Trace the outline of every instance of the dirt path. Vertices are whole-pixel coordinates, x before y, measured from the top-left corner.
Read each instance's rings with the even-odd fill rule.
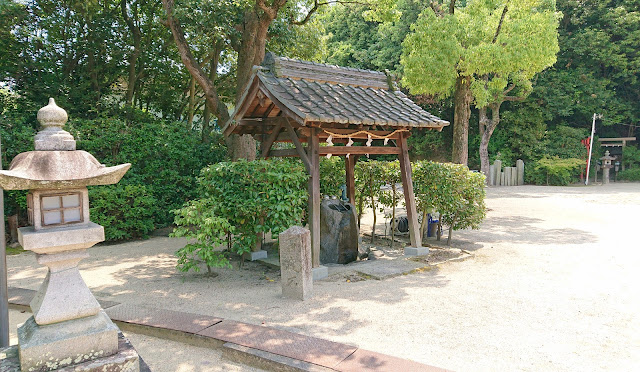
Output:
[[[93,248],[81,267],[83,276],[96,295],[106,299],[216,316],[291,330],[458,371],[496,370],[631,371],[640,364],[640,296],[635,285],[640,277],[640,184],[613,184],[606,187],[506,187],[489,189],[487,203],[491,210],[481,230],[454,232],[453,245],[474,252],[474,257],[461,262],[450,262],[428,271],[380,281],[370,280],[352,282],[329,280],[314,283],[315,297],[310,301],[298,302],[281,298],[277,272],[252,264],[238,270],[224,270],[214,279],[175,273],[173,253],[184,241],[166,238]],[[8,256],[9,285],[37,289],[45,274],[31,255]]]

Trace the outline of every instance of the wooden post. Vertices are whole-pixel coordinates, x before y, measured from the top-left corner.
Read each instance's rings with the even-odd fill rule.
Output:
[[[319,140],[317,128],[312,128],[309,138],[308,155],[310,166],[309,175],[310,175],[308,187],[309,201],[308,209],[309,223],[311,235],[312,268],[320,267],[319,255],[320,257],[320,193],[319,154]]]
[[[7,274],[6,255],[5,225],[4,204],[3,196],[4,190],[0,188],[0,214],[1,218],[0,223],[0,348],[8,347],[10,345],[9,334],[8,298]],[[1,152],[2,148],[0,142],[0,169],[2,169]]]
[[[427,248],[422,249],[422,238],[419,232],[419,227],[417,217],[417,213],[412,181],[412,172],[411,165],[408,153],[408,149],[406,139],[406,135],[402,133],[398,142],[398,145],[401,150],[399,157],[400,168],[408,220],[411,246],[409,250],[405,248],[405,254],[415,255],[429,253]]]
[[[346,173],[346,187],[347,197],[350,203],[355,206],[355,176],[354,167],[355,169],[356,156],[350,154],[350,157],[345,159]]]

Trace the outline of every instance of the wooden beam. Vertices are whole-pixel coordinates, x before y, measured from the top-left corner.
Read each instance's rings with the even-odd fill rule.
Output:
[[[286,129],[298,152],[299,156],[305,165],[308,172],[311,168],[311,164],[307,155],[295,131],[287,119],[285,117],[283,122]]]
[[[279,149],[277,150],[271,150],[269,154],[270,157],[298,157],[299,155],[297,149]]]
[[[314,128],[311,132],[309,149],[310,167],[309,175],[310,175],[308,187],[309,199],[308,211],[311,240],[311,246],[312,268],[320,267],[320,262],[319,258],[320,254],[320,183],[319,162],[320,162],[318,150],[319,150],[319,141],[317,135],[317,129]]]
[[[357,155],[364,155],[368,154],[373,155],[396,154],[401,154],[401,149],[397,147],[393,147],[373,146],[369,147],[365,146],[324,146],[319,148],[319,155],[321,156],[329,154],[341,156],[340,155],[352,154]]]
[[[359,130],[350,129],[330,128],[326,128],[326,130],[332,133],[343,135],[351,135],[351,139],[368,139],[368,135],[365,133],[355,134]],[[393,131],[368,130],[369,133],[374,134],[380,136],[385,136],[389,135],[393,133]],[[329,134],[323,131],[322,127],[319,133],[319,138],[324,139],[328,138]],[[300,131],[301,135],[307,136],[309,132],[309,128],[302,128]],[[399,138],[400,133],[396,133],[396,134],[390,137],[390,139],[395,139]]]
[[[290,109],[276,97],[270,92],[265,88],[259,90],[264,93],[271,101],[277,105],[279,109],[283,112],[284,115],[293,119],[301,125],[305,126],[305,118],[298,115]]]
[[[275,139],[276,139],[282,128],[283,124],[284,123],[280,122],[276,124],[274,129],[271,134],[266,141],[262,142],[261,145],[261,155],[264,159],[265,158],[267,157]]]
[[[416,248],[422,247],[422,238],[419,232],[419,226],[417,218],[417,212],[415,198],[412,181],[412,171],[408,151],[407,143],[405,135],[401,135],[398,143],[400,151],[399,160],[402,181],[409,228],[411,247]]]

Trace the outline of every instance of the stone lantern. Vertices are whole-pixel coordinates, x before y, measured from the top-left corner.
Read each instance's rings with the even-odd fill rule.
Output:
[[[610,156],[610,152],[607,150],[602,158],[599,159],[602,161],[603,175],[603,184],[608,184],[610,179],[610,170],[613,166],[611,161],[617,159],[614,157]]]
[[[81,260],[88,257],[87,249],[104,240],[104,228],[90,221],[89,202],[87,186],[116,184],[129,169],[130,164],[107,167],[99,163],[91,154],[76,149],[76,144],[72,135],[62,129],[67,120],[67,113],[50,99],[49,104],[38,111],[37,118],[43,128],[35,137],[35,151],[21,153],[14,158],[8,170],[0,171],[0,187],[6,190],[29,190],[27,201],[29,226],[20,228],[18,232],[18,239],[23,248],[34,252],[38,263],[48,267],[48,273],[42,285],[30,304],[33,314],[18,330],[20,369],[24,371],[48,371],[72,365],[82,365],[82,371],[95,370],[86,367],[87,363],[100,368],[108,367],[108,371],[137,370],[138,356],[129,352],[127,358],[122,358],[118,340],[119,330],[102,309],[80,275],[78,265]]]

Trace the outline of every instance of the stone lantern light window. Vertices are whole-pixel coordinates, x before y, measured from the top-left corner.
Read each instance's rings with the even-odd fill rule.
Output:
[[[88,222],[88,193],[86,189],[75,189],[71,190],[32,190],[27,196],[27,205],[29,224],[35,227],[36,229]]]

